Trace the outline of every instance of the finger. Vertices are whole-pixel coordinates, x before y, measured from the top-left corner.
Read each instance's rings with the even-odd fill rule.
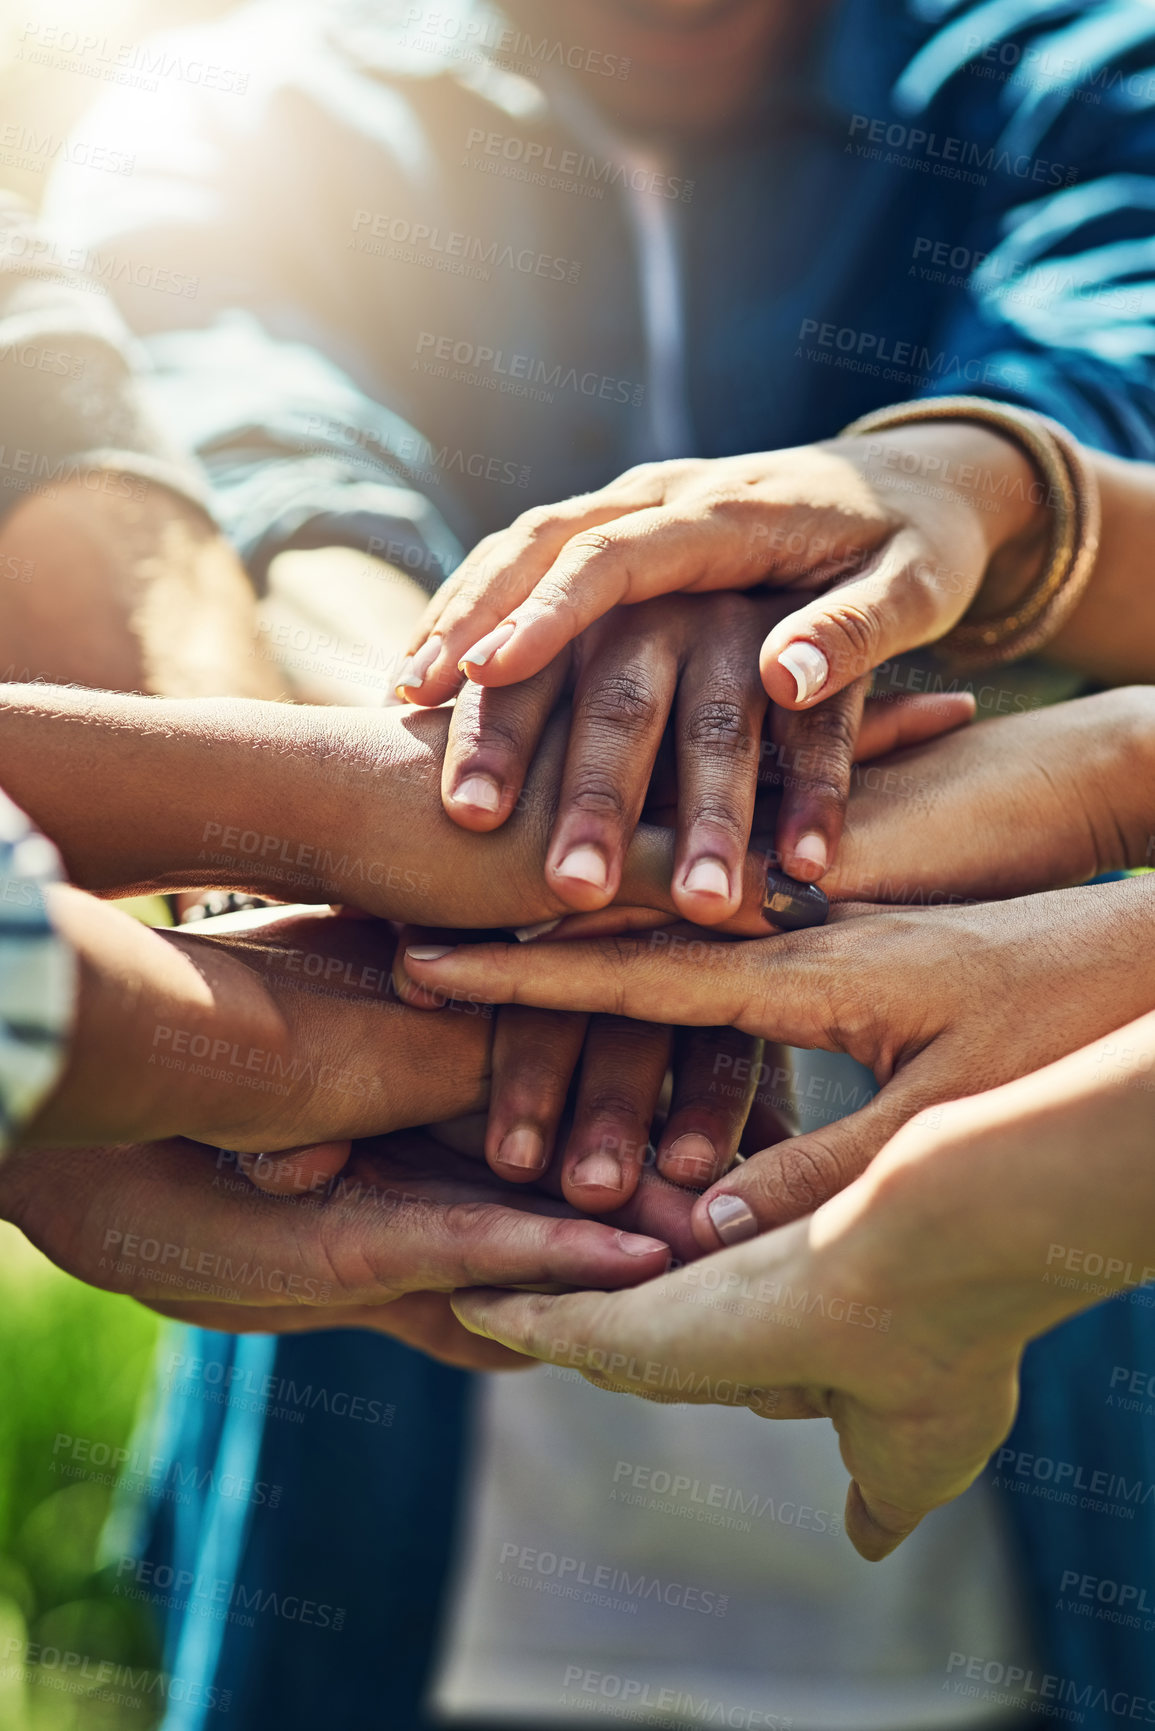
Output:
[[[563,654],[534,678],[504,691],[488,691],[470,683],[459,695],[452,711],[441,778],[442,799],[446,813],[464,828],[484,832],[498,828],[515,809],[529,766],[540,743],[542,732],[559,696],[568,671],[568,657]]]
[[[509,610],[489,634],[463,652],[461,664],[469,677],[487,685],[503,685],[529,677],[614,606],[637,603],[665,593],[745,587],[761,579],[766,565],[765,538],[740,525],[743,514],[732,506],[703,511],[691,518],[654,505],[573,534],[523,602]]]
[[[506,529],[484,537],[432,599],[415,632],[398,679],[398,694],[423,705],[444,702],[462,683],[459,663],[469,649],[485,639],[532,591],[571,537],[638,507],[619,496],[620,482],[611,487],[524,513]],[[644,502],[654,502],[657,495],[650,491]],[[547,663],[543,660],[532,672],[540,671]]]
[[[928,741],[973,722],[977,706],[974,694],[967,690],[952,693],[920,694],[895,698],[871,698],[866,703],[854,752],[854,761],[858,763],[889,754],[896,750]]]
[[[336,1174],[344,1168],[350,1156],[352,1145],[350,1140],[311,1145],[278,1153],[235,1154],[237,1165],[257,1188],[271,1195],[292,1195],[321,1192]]]
[[[745,1155],[757,1153],[799,1134],[799,1116],[795,1088],[794,1065],[789,1051],[782,1044],[765,1042],[760,1060],[754,1071],[756,1083],[752,1105],[740,1142],[740,1151]]]
[[[421,987],[491,1003],[532,1003],[548,1008],[597,1011],[660,1022],[675,1007],[681,1026],[726,1025],[809,1049],[831,1043],[822,1021],[823,997],[834,989],[846,950],[845,936],[856,920],[824,929],[741,943],[703,938],[687,939],[662,929],[644,937],[512,945],[493,944],[456,946],[433,958],[425,945],[406,948],[403,967]]]
[[[815,882],[822,878],[835,857],[842,834],[850,788],[852,766],[868,684],[864,677],[808,711],[774,710],[771,724],[774,750],[779,762],[783,789],[776,834],[776,848],[786,873],[801,882]]]
[[[675,902],[684,917],[704,925],[716,924],[735,913],[741,900],[743,859],[749,844],[757,791],[762,727],[768,701],[757,670],[750,629],[758,614],[742,597],[734,597],[730,615],[705,642],[692,649],[679,686],[676,724],[678,786],[676,862],[672,885]]]
[[[489,1114],[485,1140],[486,1159],[496,1174],[513,1182],[523,1183],[540,1176],[550,1162],[569,1087],[581,1053],[588,1019],[585,1015],[507,1006],[497,1013],[494,1040]]]
[[[831,586],[825,593],[773,626],[763,643],[760,662],[763,681],[772,700],[788,709],[807,708],[833,695],[892,657],[941,637],[965,610],[967,594],[956,594],[942,583],[927,557],[925,544],[915,530],[905,529],[888,541],[860,572]]]
[[[691,1223],[703,1251],[737,1243],[810,1214],[859,1175],[899,1127],[934,1099],[934,1090],[902,1076],[885,1087],[860,1110],[821,1129],[786,1141],[751,1156],[724,1176],[696,1203]]]
[[[469,1333],[453,1314],[447,1293],[414,1293],[378,1305],[318,1307],[289,1306],[257,1312],[240,1305],[153,1301],[148,1308],[171,1319],[215,1332],[242,1334],[254,1332],[286,1334],[341,1328],[361,1328],[393,1337],[439,1361],[463,1369],[505,1371],[530,1369],[531,1361],[509,1349]]]
[[[591,911],[612,900],[620,886],[626,849],[639,821],[651,773],[677,686],[677,647],[664,637],[652,638],[633,626],[628,616],[615,618],[613,634],[597,632],[583,654],[572,706],[570,731],[555,823],[546,860],[546,881],[555,894],[577,911]]]
[[[676,1183],[703,1190],[732,1165],[753,1099],[761,1059],[762,1041],[728,1027],[701,1029],[679,1029],[676,1036],[671,1107],[658,1144],[657,1167],[663,1177]]]
[[[585,1042],[573,1124],[566,1144],[562,1170],[563,1193],[572,1205],[594,1213],[620,1208],[634,1193],[641,1173],[672,1046],[672,1030],[667,1026],[615,1017],[598,1017],[591,1021]]]
[[[899,1507],[866,1490],[858,1481],[852,1479],[848,1490],[845,1508],[845,1524],[847,1536],[858,1553],[869,1561],[880,1561],[893,1552],[914,1530],[936,1504],[929,1502],[925,1508],[914,1510]]]

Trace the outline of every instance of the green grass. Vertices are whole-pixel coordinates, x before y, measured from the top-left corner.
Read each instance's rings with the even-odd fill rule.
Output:
[[[73,1439],[105,1461],[104,1452],[128,1443],[151,1361],[160,1320],[130,1300],[94,1290],[56,1270],[13,1228],[0,1224],[0,1726],[5,1731],[147,1731],[157,1723],[159,1692],[141,1686],[141,1672],[156,1669],[156,1643],[140,1606],[116,1597],[97,1569],[97,1544],[111,1501],[110,1468],[75,1459]],[[102,1661],[135,1668],[135,1678],[97,1669]]]

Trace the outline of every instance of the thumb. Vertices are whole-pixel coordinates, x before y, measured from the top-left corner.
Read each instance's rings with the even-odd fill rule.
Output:
[[[811,707],[897,655],[941,638],[965,611],[970,592],[960,573],[941,573],[931,561],[922,537],[908,528],[894,537],[863,571],[839,583],[774,626],[762,644],[760,668],[764,686],[774,702],[792,711]]]
[[[848,1491],[845,1508],[845,1524],[847,1536],[858,1553],[868,1561],[880,1561],[892,1552],[915,1528],[934,1505],[929,1502],[927,1507],[916,1512],[901,1508],[865,1491],[857,1479],[852,1479]]]
[[[924,1090],[894,1080],[857,1112],[817,1130],[779,1143],[747,1158],[702,1194],[694,1208],[690,1223],[696,1239],[705,1252],[744,1241],[759,1233],[810,1214],[857,1177],[900,1126],[927,1104]]]

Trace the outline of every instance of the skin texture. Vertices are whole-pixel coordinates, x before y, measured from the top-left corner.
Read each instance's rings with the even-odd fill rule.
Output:
[[[516,951],[500,945],[460,946],[434,961],[404,953],[404,976],[423,989],[483,994],[495,1002],[559,1004],[642,1017],[673,1000],[686,1023],[728,1024],[771,1040],[847,1053],[873,1070],[882,1090],[864,1109],[822,1130],[782,1143],[727,1175],[695,1206],[694,1225],[704,1248],[720,1242],[710,1208],[721,1196],[737,1199],[725,1228],[731,1238],[807,1213],[861,1171],[899,1124],[925,1107],[1024,1074],[1151,1007],[1152,986],[1133,959],[1148,943],[1155,906],[1155,879],[1022,896],[1021,892],[1144,861],[1148,775],[1141,772],[1152,747],[1149,694],[1120,692],[985,726],[900,755],[897,761],[919,791],[920,810],[876,784],[852,798],[847,894],[885,883],[907,905],[893,911],[847,902],[823,929],[728,945],[677,932],[557,943],[550,938]],[[983,894],[1023,898],[973,905]],[[984,735],[1002,747],[997,756],[982,749]],[[1008,865],[1007,833],[1017,839]]]
[[[689,1240],[685,1194],[651,1176],[642,1195],[607,1224],[580,1217],[553,1196],[502,1185],[478,1162],[413,1131],[360,1144],[338,1181],[291,1197],[265,1195],[251,1183],[236,1155],[188,1141],[168,1140],[133,1147],[17,1150],[0,1165],[0,1216],[15,1223],[58,1267],[96,1286],[130,1295],[167,1315],[228,1332],[284,1332],[333,1327],[363,1327],[394,1335],[452,1362],[483,1368],[507,1368],[511,1355],[488,1346],[479,1351],[450,1316],[447,1295],[453,1288],[483,1280],[515,1285],[610,1286],[648,1278],[665,1270],[671,1243],[684,1255]]]
[[[757,670],[757,653],[768,628],[789,606],[778,596],[729,594],[666,597],[615,610],[588,628],[538,675],[513,686],[488,688],[468,682],[458,694],[451,716],[440,790],[454,822],[478,832],[495,832],[515,808],[544,728],[563,690],[572,716],[545,868],[546,883],[569,907],[584,911],[604,906],[618,894],[628,845],[643,811],[655,799],[655,768],[672,795],[664,820],[677,831],[671,893],[681,916],[711,926],[736,916],[742,903],[744,857],[750,837],[758,788],[777,779],[782,789],[777,831],[816,801],[828,803],[839,830],[853,757],[872,756],[871,729],[864,716],[865,681],[859,681],[820,711],[821,726],[770,704]],[[890,711],[906,743],[972,719],[974,706],[968,694],[950,694],[933,703],[899,705]]]
[[[65,481],[20,503],[0,526],[0,604],[4,646],[0,667],[7,677],[184,696],[223,694],[276,697],[284,683],[270,664],[252,655],[257,633],[257,602],[240,560],[200,510],[168,490],[138,478],[96,475]],[[127,492],[92,487],[100,479]]]
[[[1149,1075],[1155,1064],[1155,1016],[1148,1015],[1111,1037],[1021,1080],[913,1119],[889,1141],[865,1174],[807,1218],[624,1293],[547,1296],[482,1291],[455,1295],[452,1308],[469,1329],[537,1359],[578,1368],[594,1384],[647,1398],[742,1404],[766,1418],[831,1418],[851,1480],[846,1505],[846,1532],[861,1555],[875,1561],[890,1553],[930,1511],[969,1486],[1011,1428],[1017,1404],[1019,1363],[1026,1343],[1064,1318],[1155,1275],[1155,1186],[1150,1151],[1155,1119]],[[1056,1285],[1046,1280],[1055,1244],[1090,1246],[1112,1261],[1106,1278]],[[798,1293],[822,1295],[822,1305],[796,1303]]]
[[[822,746],[831,763],[828,777],[783,805],[776,843],[787,872],[808,882],[821,878],[835,854],[866,674],[890,657],[943,636],[977,601],[977,614],[996,612],[1030,583],[1041,558],[1047,529],[1045,509],[1028,500],[1035,474],[1016,444],[970,422],[915,425],[899,432],[735,458],[682,460],[639,466],[598,492],[530,512],[478,545],[434,598],[410,644],[412,659],[397,683],[416,704],[440,704],[460,686],[462,673],[491,691],[540,675],[581,633],[624,603],[627,609],[667,594],[769,587],[784,592],[776,623],[768,620],[758,656],[752,642],[728,670],[738,722],[751,706],[747,682],[758,659],[762,685],[776,706],[795,715],[791,743]],[[807,691],[787,663],[800,645],[821,671]],[[920,474],[967,473],[966,486],[921,485],[903,470],[911,462]],[[615,632],[610,630],[600,653],[614,663]],[[730,604],[726,630],[743,636]]]

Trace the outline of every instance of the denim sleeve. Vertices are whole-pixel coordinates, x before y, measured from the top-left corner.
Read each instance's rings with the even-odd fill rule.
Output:
[[[76,267],[76,260],[39,230],[23,207],[0,194],[0,517],[28,495],[54,483],[99,469],[114,470],[156,481],[204,506],[207,495],[202,475],[161,432],[145,410],[131,338],[100,287]]]
[[[1155,11],[1127,0],[1087,6],[1040,4],[1040,0],[1002,0],[998,6],[966,7],[915,56],[894,89],[895,106],[906,115],[942,113],[955,135],[977,137],[980,105],[996,101],[1002,124],[993,137],[987,123],[982,161],[989,182],[957,251],[970,262],[970,280],[937,334],[937,347],[967,358],[977,393],[1030,406],[1052,416],[1092,445],[1131,457],[1155,458],[1155,21]]]
[[[154,378],[149,391],[159,417],[201,459],[211,479],[215,514],[241,555],[256,586],[262,589],[270,560],[284,550],[343,545],[374,555],[405,571],[431,595],[463,556],[463,546],[448,524],[458,513],[431,447],[412,426],[361,390],[347,374],[312,346],[275,339],[251,314],[224,314],[205,330],[175,332],[149,339]]]

